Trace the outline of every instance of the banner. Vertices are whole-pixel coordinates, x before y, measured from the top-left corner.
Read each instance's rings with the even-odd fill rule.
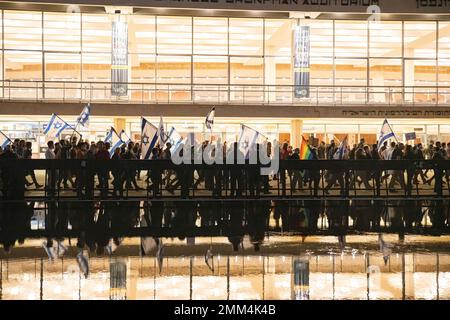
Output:
[[[309,261],[305,258],[297,258],[293,260],[292,285],[291,300],[309,300]]]
[[[114,96],[123,96],[127,95],[128,69],[128,28],[126,22],[113,22],[112,27],[112,52],[111,75],[112,83],[111,94]]]
[[[296,26],[294,30],[294,82],[295,86],[294,93],[295,98],[309,98],[310,92],[309,86],[310,84],[310,26]]]
[[[126,300],[127,278],[127,264],[123,261],[115,261],[110,263],[110,300]]]

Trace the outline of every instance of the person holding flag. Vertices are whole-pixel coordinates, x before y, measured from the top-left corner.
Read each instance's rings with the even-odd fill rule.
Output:
[[[398,144],[398,141],[392,129],[392,128],[388,122],[387,119],[385,119],[382,125],[379,138],[378,141],[378,150],[380,151],[384,143],[389,141],[391,139],[395,139]]]
[[[257,131],[243,124],[241,124],[241,129],[238,141],[238,147],[240,151],[244,154],[244,159],[247,160],[249,159],[249,151],[252,149],[257,149],[253,147],[261,140],[266,139],[268,138],[264,136],[264,135]]]
[[[340,187],[341,195],[345,194],[344,193],[344,189],[345,185],[344,180],[345,173],[341,171],[337,170],[329,170],[328,174],[327,185],[324,189],[325,194],[329,194],[329,191],[336,182],[338,183]],[[348,160],[348,135],[341,142],[338,148],[333,156],[333,160]]]

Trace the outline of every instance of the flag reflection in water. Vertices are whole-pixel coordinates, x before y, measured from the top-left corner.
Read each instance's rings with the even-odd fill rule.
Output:
[[[292,285],[291,298],[293,300],[309,300],[309,262],[307,258],[293,258],[292,281],[291,280]]]

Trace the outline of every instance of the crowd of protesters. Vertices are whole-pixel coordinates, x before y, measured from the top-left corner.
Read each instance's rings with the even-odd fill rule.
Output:
[[[194,228],[199,218],[202,226],[221,226],[231,230],[246,227],[256,251],[261,246],[272,215],[277,227],[286,230],[304,227],[310,230],[317,229],[320,217],[326,217],[329,228],[344,228],[348,217],[352,217],[354,225],[362,229],[379,226],[382,219],[390,221],[391,226],[421,226],[423,214],[428,210],[433,226],[448,226],[449,216],[449,201],[388,202],[377,199],[374,204],[365,200],[345,201],[334,200],[290,201],[285,199],[252,201],[240,199],[240,195],[258,196],[263,193],[271,193],[278,183],[285,187],[290,181],[290,190],[307,189],[316,196],[319,182],[323,180],[323,189],[326,194],[335,186],[344,187],[344,178],[351,181],[350,185],[363,185],[365,189],[380,189],[381,183],[386,182],[390,191],[395,192],[397,184],[405,190],[415,183],[429,184],[436,179],[436,172],[419,169],[405,176],[403,170],[388,170],[384,173],[373,170],[354,170],[348,178],[338,170],[307,170],[287,169],[269,176],[261,176],[258,170],[251,169],[244,173],[237,166],[226,170],[214,170],[214,167],[189,171],[181,166],[163,167],[142,171],[131,166],[117,165],[109,168],[97,168],[94,173],[97,178],[87,176],[85,171],[68,167],[46,173],[46,191],[70,189],[77,191],[78,199],[86,201],[49,202],[45,228],[65,232],[69,223],[74,230],[84,230],[79,236],[77,245],[80,249],[86,246],[101,255],[110,241],[110,230],[119,232],[138,226],[144,219],[148,226],[167,227],[177,230],[186,230]],[[328,145],[322,142],[317,146],[309,145],[314,160],[371,160],[428,159],[448,160],[450,156],[450,143],[432,143],[425,148],[420,144],[412,146],[394,142],[386,143],[379,149],[376,144],[368,146],[362,138],[359,144],[340,150],[340,145],[332,141]],[[74,138],[69,141],[48,142],[45,159],[84,160],[94,159],[108,161],[140,159],[140,144],[131,142],[116,149],[110,157],[110,143],[81,141]],[[0,241],[8,251],[17,240],[22,243],[35,206],[34,202],[0,203],[0,231],[12,231],[15,235],[11,238],[2,237]],[[20,199],[27,188],[34,184],[37,189],[42,188],[33,171],[11,172],[2,166],[0,177],[2,200]],[[181,198],[188,198],[192,190],[202,188],[212,191],[213,198],[220,198],[224,189],[227,195],[239,198],[234,201],[157,201],[164,189],[171,194],[180,189]],[[32,155],[32,144],[23,140],[17,140],[0,152],[0,160],[30,159]],[[108,199],[123,199],[128,197],[128,190],[141,190],[145,188],[154,195],[147,201],[102,201]],[[151,152],[150,160],[171,160],[171,146],[169,142],[162,148],[156,147]],[[284,143],[280,149],[280,160],[300,160],[299,150]],[[229,235],[229,240],[236,251],[242,243],[244,237],[237,232]],[[232,148],[235,158],[242,156],[236,142]],[[95,190],[100,190],[102,195],[99,201],[92,201]],[[199,148],[206,148],[209,142],[205,141]],[[447,173],[441,177],[448,182],[449,177]],[[228,151],[225,143],[223,153]],[[119,243],[117,236],[113,241]],[[266,149],[270,157],[270,148]]]

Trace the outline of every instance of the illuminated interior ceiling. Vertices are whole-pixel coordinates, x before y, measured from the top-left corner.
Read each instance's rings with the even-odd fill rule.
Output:
[[[230,19],[229,34],[230,54],[238,56],[256,56],[271,55],[276,56],[278,60],[290,63],[291,49],[291,19],[277,20],[265,19],[265,48],[263,48],[263,23],[261,19]],[[46,12],[44,16],[44,50],[80,52],[80,30],[81,16],[76,14],[50,13]],[[35,12],[5,11],[5,49],[23,49],[23,40],[27,41],[27,50],[41,50],[41,13]],[[162,16],[157,18],[158,28],[158,52],[164,54],[191,54],[191,17],[166,17]],[[227,33],[228,27],[226,18],[194,18],[194,54],[227,55]],[[367,57],[367,23],[363,21],[336,21],[336,57]],[[83,52],[109,53],[111,48],[111,22],[118,17],[112,14],[83,14]],[[370,57],[401,57],[401,22],[383,22],[371,23]],[[414,50],[414,58],[426,58],[436,56],[436,22],[405,22],[405,51],[408,56],[408,50]],[[128,21],[129,27],[129,52],[155,53],[155,17],[139,15],[121,15],[123,20]],[[332,31],[331,22],[326,20],[309,20],[312,30],[311,38],[312,56],[321,57],[332,56]],[[439,33],[441,48],[450,48],[450,23],[440,23]],[[77,57],[60,54],[52,56],[52,61],[56,63],[78,63]],[[91,56],[85,63],[104,62],[103,56]],[[19,57],[7,57],[12,62],[26,62],[31,60]],[[260,64],[259,59],[247,58],[245,64]],[[215,61],[213,57],[204,57],[205,61],[210,62]],[[173,61],[178,61],[176,57],[172,57]]]

